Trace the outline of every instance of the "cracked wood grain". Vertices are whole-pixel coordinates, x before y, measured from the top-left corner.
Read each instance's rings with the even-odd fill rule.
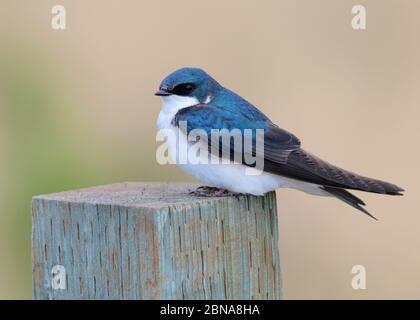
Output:
[[[33,295],[35,299],[280,299],[281,295],[280,263],[278,247],[277,205],[274,191],[262,197],[249,196],[210,198],[198,198],[187,194],[197,186],[189,184],[167,183],[119,183],[110,185],[34,197],[32,203],[33,281]],[[66,289],[53,289],[51,271],[56,264],[65,267]]]

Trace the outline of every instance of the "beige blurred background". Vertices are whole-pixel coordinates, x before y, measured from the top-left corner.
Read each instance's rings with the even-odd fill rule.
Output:
[[[1,0],[0,8],[0,298],[31,298],[30,199],[32,195],[114,182],[144,180],[193,181],[174,166],[160,167],[155,160],[155,122],[161,103],[153,94],[161,79],[167,74],[182,66],[201,66],[222,83],[258,106],[277,123],[300,137],[305,148],[330,161],[353,171],[397,183],[408,190],[403,198],[358,193],[368,204],[368,209],[380,219],[378,223],[341,202],[288,190],[278,190],[281,258],[285,297],[291,299],[342,298],[420,298],[420,214],[419,210],[420,116],[420,2],[411,0],[339,1],[334,0],[210,1],[45,1]],[[361,3],[367,8],[367,31],[354,31],[351,27],[351,7]],[[55,31],[50,26],[52,5],[63,4],[67,10],[67,31]],[[353,290],[351,268],[358,263],[367,268],[367,290]]]

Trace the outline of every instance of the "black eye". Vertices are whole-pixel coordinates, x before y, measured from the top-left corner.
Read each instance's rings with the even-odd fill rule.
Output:
[[[176,95],[185,96],[191,93],[195,88],[195,87],[193,84],[189,83],[183,83],[176,86],[172,89],[172,93]]]

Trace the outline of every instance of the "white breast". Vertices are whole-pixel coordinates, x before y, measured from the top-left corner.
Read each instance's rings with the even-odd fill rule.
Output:
[[[260,195],[265,193],[282,187],[298,189],[305,192],[318,195],[328,195],[325,191],[321,190],[318,185],[303,182],[265,172],[258,175],[247,175],[245,169],[249,168],[241,164],[213,164],[208,164],[178,164],[181,168],[184,171],[206,185],[226,189],[233,192]],[[174,131],[178,139],[187,144],[187,137],[172,125],[172,121],[177,112],[184,108],[198,104],[198,100],[194,98],[172,95],[163,97],[163,102],[162,109],[158,117],[157,122],[159,129],[169,129]],[[176,143],[168,145],[169,154],[172,159],[177,159],[178,152]]]
[[[185,97],[174,95],[168,96],[162,96],[163,101],[162,108],[161,112],[160,112],[157,120],[157,124],[160,129],[170,129],[174,126],[171,125],[172,120],[178,111],[184,108],[189,107],[195,105],[199,103],[198,99],[189,97]]]

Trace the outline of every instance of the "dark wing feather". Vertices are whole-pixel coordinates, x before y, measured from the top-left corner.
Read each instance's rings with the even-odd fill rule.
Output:
[[[272,123],[265,116],[261,114],[260,118],[250,117],[248,113],[238,111],[235,113],[223,107],[204,104],[200,104],[181,109],[175,116],[172,122],[175,126],[179,126],[180,121],[187,121],[187,133],[194,129],[200,129],[205,130],[209,138],[211,135],[211,129],[226,129],[230,130],[237,129],[241,130],[242,137],[245,129],[253,129],[252,155],[255,156],[255,148],[256,144],[261,142],[259,136],[255,134],[257,129],[264,129],[264,157],[275,163],[286,163],[288,157],[291,151],[299,149],[300,145],[300,141],[296,136]],[[228,150],[227,154],[233,159],[234,155],[233,140],[227,144],[221,140],[217,141],[209,139],[209,150],[213,152],[210,147],[210,142],[218,142],[220,147],[219,154],[223,150]]]
[[[280,128],[274,124],[268,123],[265,130],[264,135],[264,159],[273,163],[286,164],[289,156],[291,152],[300,148],[300,140],[294,135],[290,133],[285,130]]]
[[[300,141],[296,136],[278,127],[262,114],[255,111],[252,117],[244,110],[238,110],[234,112],[226,107],[200,104],[182,109],[174,116],[173,123],[178,126],[179,121],[187,121],[187,131],[189,132],[193,129],[204,129],[210,138],[212,129],[240,129],[242,133],[247,129],[264,129],[264,171],[295,179],[328,187],[360,190],[370,192],[394,195],[400,195],[403,189],[393,184],[386,182],[362,176],[335,166],[319,158],[300,148]],[[231,159],[234,155],[232,141],[227,145],[221,144],[219,155],[222,149],[230,151]],[[258,136],[254,136],[254,145],[257,141]],[[209,138],[209,148],[211,142]]]
[[[300,148],[290,153],[286,164],[277,164],[270,161],[265,161],[265,170],[292,178],[316,184],[338,188],[352,189],[384,194],[396,195],[400,195],[403,189],[393,184],[375,179],[362,176],[335,166],[311,154]]]

